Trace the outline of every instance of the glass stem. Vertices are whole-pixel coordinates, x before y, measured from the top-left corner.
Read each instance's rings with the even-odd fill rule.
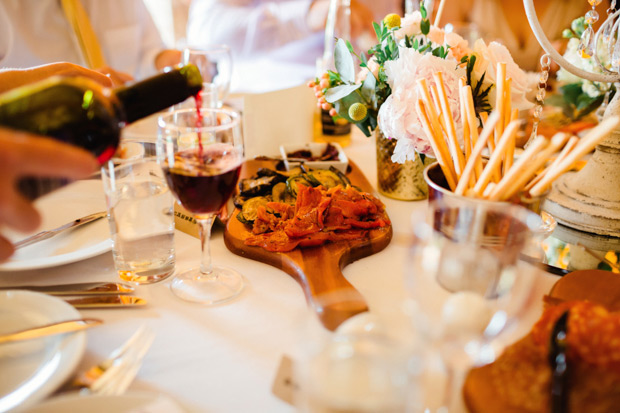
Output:
[[[214,221],[215,215],[213,214],[209,214],[196,219],[199,225],[199,231],[201,243],[201,260],[200,271],[202,275],[209,275],[213,272],[210,245],[211,229]]]

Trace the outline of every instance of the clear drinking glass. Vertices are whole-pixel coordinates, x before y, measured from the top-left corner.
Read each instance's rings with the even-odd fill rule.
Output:
[[[535,283],[536,269],[519,261],[520,255],[541,223],[540,216],[520,206],[465,199],[441,199],[430,202],[427,222],[417,222],[414,226],[414,241],[410,251],[407,279],[407,287],[412,300],[411,313],[413,324],[425,338],[429,349],[437,351],[443,360],[447,379],[444,395],[439,406],[426,405],[426,407],[443,411],[458,410],[462,402],[459,396],[464,372],[473,364],[484,364],[494,357],[488,345],[491,339],[504,332],[518,319],[525,316],[527,304],[531,302]]]
[[[202,256],[200,268],[194,268],[177,275],[173,281],[171,289],[176,295],[185,300],[207,304],[216,304],[231,299],[240,293],[244,284],[242,276],[232,269],[212,266],[209,244],[211,228],[216,214],[228,200],[233,192],[237,183],[243,158],[243,142],[240,116],[236,112],[222,109],[210,109],[202,108],[199,113],[196,109],[183,109],[161,116],[158,121],[159,131],[157,145],[158,159],[166,177],[167,183],[181,205],[194,215],[200,227],[200,235],[202,246]]]
[[[408,319],[398,314],[379,314],[367,312],[359,313],[340,324],[335,331],[329,331],[311,310],[306,320],[304,333],[300,340],[294,365],[295,383],[295,406],[300,412],[324,413],[345,412],[368,413],[374,412],[401,413],[412,411],[409,400],[416,389],[410,381],[410,368],[413,356],[411,331],[408,327]],[[324,309],[360,299],[358,295],[344,289],[316,296],[316,302]]]
[[[109,221],[113,242],[113,254],[115,266],[120,278],[126,281],[142,284],[158,282],[168,277],[174,272],[175,266],[173,198],[167,185],[162,171],[155,157],[138,158],[139,159],[126,159],[112,160],[102,167],[102,179],[107,201]]]
[[[182,61],[183,64],[191,63],[197,66],[202,76],[204,84],[214,84],[217,88],[218,94],[217,107],[222,107],[223,102],[229,92],[232,75],[232,55],[230,49],[227,45],[216,45],[211,47],[202,49],[192,48],[187,48],[183,50]]]

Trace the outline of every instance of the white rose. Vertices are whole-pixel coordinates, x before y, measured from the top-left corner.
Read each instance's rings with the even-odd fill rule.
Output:
[[[526,110],[532,107],[533,103],[527,100],[526,96],[530,90],[530,86],[527,75],[515,62],[507,48],[498,42],[491,42],[488,46],[480,39],[474,44],[474,53],[485,61],[485,65],[481,62],[480,67],[476,61],[478,67],[474,67],[476,78],[480,79],[483,73],[486,72],[485,81],[489,81],[495,85],[497,76],[496,70],[498,62],[506,63],[506,77],[512,79],[511,88],[511,95],[512,107],[521,110]],[[494,107],[496,96],[496,87],[492,87],[489,96],[489,103]]]

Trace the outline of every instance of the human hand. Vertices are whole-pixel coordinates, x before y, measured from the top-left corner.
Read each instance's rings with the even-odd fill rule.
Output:
[[[157,70],[161,70],[167,67],[175,66],[181,63],[182,54],[181,50],[167,49],[162,51],[156,56],[155,61],[155,66]]]
[[[114,87],[118,87],[123,85],[127,82],[132,81],[134,78],[130,74],[123,72],[117,71],[107,66],[99,68],[95,71],[109,78],[112,84],[109,86]]]
[[[41,217],[31,202],[21,195],[17,190],[17,181],[24,176],[55,177],[64,177],[72,180],[87,177],[97,169],[98,164],[95,158],[83,149],[71,146],[50,138],[41,137],[13,130],[0,128],[0,228],[4,225],[22,231],[34,231],[40,224]],[[14,251],[12,244],[0,234],[0,262],[6,260]]]
[[[86,77],[97,82],[106,87],[111,87],[113,84],[111,79],[103,74],[72,63],[63,62],[59,62],[23,69],[14,69],[0,70],[0,93],[4,92],[13,88],[40,81],[52,76]]]

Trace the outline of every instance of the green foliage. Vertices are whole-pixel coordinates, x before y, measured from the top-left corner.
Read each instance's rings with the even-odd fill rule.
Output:
[[[369,63],[365,54],[357,55],[349,41],[338,39],[335,47],[334,56],[336,72],[329,71],[330,87],[324,90],[326,102],[332,103],[339,116],[354,124],[363,131],[366,136],[371,136],[372,132],[377,126],[377,118],[380,107],[391,94],[391,90],[384,67],[385,63],[398,59],[399,55],[399,49],[394,34],[401,27],[387,27],[383,22],[379,23],[373,22],[373,26],[377,39],[377,44],[368,50],[368,55],[373,56],[379,69],[375,77],[370,70],[362,84],[355,84],[354,57],[358,59],[360,68],[368,69]],[[427,37],[431,27],[427,12],[422,1],[420,3],[420,10],[422,19],[420,24],[422,35],[416,36],[405,36],[404,46],[415,50],[420,53],[430,53],[434,56],[444,59],[448,56],[449,47],[441,45],[434,45]],[[348,115],[349,107],[355,103],[360,103],[366,106],[368,114],[364,120],[355,123]],[[488,103],[488,94],[490,87],[483,91],[478,90],[481,97],[478,102],[479,107],[485,108]]]
[[[464,56],[461,60],[461,64],[466,63],[466,71],[467,83],[471,88],[475,112],[478,114],[482,112],[491,112],[492,108],[489,102],[488,97],[493,85],[489,85],[486,89],[482,89],[486,73],[485,71],[478,80],[474,81],[473,76],[473,72],[476,60],[475,54],[470,56]]]
[[[564,115],[573,121],[578,120],[586,116],[598,108],[603,102],[605,95],[603,91],[597,97],[592,97],[582,91],[582,83],[572,83],[563,85],[558,88],[559,93],[551,95],[546,99],[545,103],[561,108]],[[615,93],[615,89],[612,85],[612,88],[609,99],[611,99]]]
[[[581,38],[583,34],[586,29],[585,24],[585,17],[582,16],[572,21],[570,28],[563,30],[562,37],[567,39],[574,38]]]
[[[571,30],[578,36],[576,37],[581,37],[583,33],[586,29],[585,24],[585,17],[583,16],[574,20],[571,24]]]
[[[345,82],[351,83],[355,81],[355,72],[354,63],[351,52],[347,46],[347,45],[343,39],[338,39],[335,46],[334,55],[335,67],[339,74],[341,79]]]

